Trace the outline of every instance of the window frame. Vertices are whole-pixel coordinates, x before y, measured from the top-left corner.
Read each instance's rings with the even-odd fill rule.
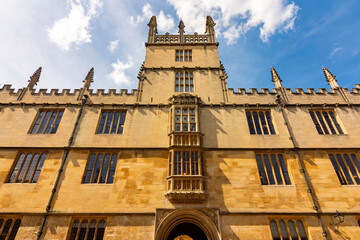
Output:
[[[127,112],[127,109],[101,109],[98,120],[97,126],[95,132],[96,135],[120,135],[124,134],[125,125]],[[119,116],[117,122],[118,122],[116,128],[115,133],[112,133],[114,122],[115,117],[116,113],[119,113]],[[107,133],[105,133],[107,125],[108,118],[110,113],[113,113],[111,123],[110,121],[109,132]],[[99,133],[100,129],[100,127],[102,124],[102,119],[103,113],[107,113],[105,118],[101,133]],[[123,113],[125,113],[124,121],[123,124],[121,124],[122,114]],[[123,127],[122,128],[121,132],[119,132],[121,127]]]
[[[195,75],[193,70],[189,70],[187,69],[185,70],[177,70],[175,71],[174,82],[174,91],[178,93],[190,93],[195,92],[195,79],[194,75]],[[188,86],[188,91],[186,91],[186,90]],[[188,74],[188,77],[186,77],[187,75],[185,74]],[[188,83],[185,82],[188,81]]]
[[[272,109],[246,109],[245,111],[245,115],[246,121],[248,125],[249,133],[251,135],[261,135],[265,136],[266,135],[270,136],[273,135],[277,135],[277,131],[272,112]],[[255,121],[254,117],[254,113],[258,114],[257,115],[257,121]],[[251,123],[248,117],[249,113],[251,117]],[[268,133],[265,133],[264,127],[266,127]],[[264,114],[263,115],[263,119],[261,118],[260,113]],[[268,112],[269,114],[270,119],[268,119],[267,114]],[[263,125],[262,121],[265,121],[265,125]],[[252,127],[254,132],[252,132],[251,125]],[[259,126],[256,126],[258,122]],[[260,133],[258,133],[259,131],[260,129]],[[268,121],[270,120],[271,122]]]
[[[28,150],[26,151],[18,151],[9,172],[7,177],[5,183],[12,184],[23,184],[21,183],[30,184],[36,184],[39,180],[42,169],[49,154],[49,152],[45,150],[30,151]],[[19,161],[19,160],[23,154],[25,155],[21,162],[13,181],[14,182],[10,182],[12,176]],[[31,153],[31,156],[22,177],[20,182],[16,182],[19,178],[19,176],[23,170],[23,168],[26,163],[27,158]],[[27,182],[25,182],[26,179],[34,161],[35,157],[37,154],[39,155],[34,166],[34,168],[31,173]],[[36,177],[36,181],[34,182],[33,183],[34,177]],[[43,156],[45,155],[44,159],[42,161],[42,156]],[[40,169],[38,169],[39,165],[40,164],[41,164]],[[38,175],[36,176],[37,171],[39,171]]]
[[[102,239],[105,239],[106,233],[106,228],[107,218],[105,217],[98,217],[90,216],[88,217],[74,217],[71,219],[67,233],[66,239],[69,240],[75,239],[79,240],[80,238],[81,226],[83,222],[87,221],[87,224],[83,239],[87,239],[89,235],[90,226],[93,221],[96,221],[95,231],[94,232],[93,239],[98,239],[97,236],[100,224],[103,220],[105,223],[104,230]],[[78,224],[76,230],[75,236],[72,236],[73,232],[74,225],[77,220]]]
[[[28,134],[34,135],[41,134],[52,134],[56,134],[59,128],[65,112],[65,108],[58,108],[60,109],[54,108],[41,108],[40,110],[39,108],[32,123],[28,132]],[[39,131],[41,127],[42,126],[48,112],[50,112],[49,118],[47,119],[42,131],[40,133]],[[57,113],[50,128],[49,127],[49,124],[51,120],[52,114],[53,112],[57,112]],[[39,123],[37,128],[33,134],[33,132],[36,125],[42,112],[45,112]],[[62,112],[60,119],[56,128],[55,132],[52,132],[54,128],[52,125],[56,123],[58,119],[61,112]],[[46,133],[46,132],[48,128],[49,128],[49,133]]]
[[[171,131],[177,133],[195,133],[199,132],[199,114],[198,110],[199,110],[197,105],[174,105],[170,110],[170,112],[172,116],[171,122],[170,123]],[[183,130],[184,124],[187,124],[187,129],[189,130],[185,131]],[[195,124],[195,130],[191,132],[192,126],[192,124]],[[184,116],[184,109],[187,109],[187,113],[188,112],[186,116]],[[195,122],[191,122],[191,117],[195,117]],[[175,110],[180,109],[180,114],[177,114]],[[178,122],[176,121],[176,117],[180,117],[180,121]],[[175,130],[177,129],[177,125],[180,125],[180,129],[179,131]],[[187,117],[187,122],[184,122],[184,117]],[[193,113],[192,115],[190,110],[194,110],[194,115]]]
[[[269,224],[271,236],[273,240],[279,240],[285,238],[281,235],[283,235],[279,222],[282,221],[284,222],[286,227],[288,238],[290,240],[294,239],[293,238],[289,227],[289,221],[292,221],[294,225],[297,236],[295,237],[298,239],[309,239],[309,237],[308,226],[307,226],[305,221],[301,218],[291,218],[291,219],[286,217],[282,218],[280,217],[278,218],[273,218],[269,219]],[[271,223],[274,222],[275,222],[277,227],[277,233],[279,234],[279,238],[277,238],[273,236],[273,232],[271,227]],[[301,222],[302,224],[303,230],[306,236],[306,238],[303,237],[305,236],[301,236],[300,229],[298,225],[298,222]]]
[[[186,177],[203,176],[202,157],[202,151],[196,150],[197,149],[192,149],[188,148],[190,149],[175,149],[170,152],[169,171],[169,176],[184,177]],[[175,158],[177,159],[179,158],[174,156],[177,154],[180,154],[180,161],[175,162]],[[184,166],[186,165],[185,169],[188,169],[189,174],[184,173]],[[187,160],[189,160],[184,162],[184,158],[186,161],[187,152],[189,156]],[[180,170],[179,168],[180,165]]]
[[[175,62],[192,62],[193,57],[192,53],[192,49],[176,49],[175,52]],[[185,60],[186,58],[187,56],[187,60]]]
[[[116,170],[119,158],[119,152],[113,151],[90,151],[88,155],[82,179],[81,184],[91,184],[89,185],[96,184],[114,184],[115,177],[116,175]],[[104,168],[105,160],[106,155],[110,155],[108,161],[108,165],[104,182],[101,182],[101,179]],[[100,171],[98,172],[98,176],[96,177],[97,181],[93,183],[94,179],[94,174],[96,170],[96,164],[98,163],[100,154],[102,154],[101,161]],[[95,154],[95,158],[93,164],[91,173],[89,177],[90,177],[88,182],[86,182],[87,177],[88,175],[90,162],[93,154]],[[116,162],[113,170],[111,170],[112,166],[112,160],[115,155],[116,157]],[[111,172],[112,171],[114,172],[111,177],[112,181],[113,182],[109,182],[109,179]]]
[[[6,236],[5,234],[5,239],[10,240],[14,240],[16,237],[18,231],[21,226],[22,218],[22,217],[4,216],[0,216],[0,223],[2,219],[3,220],[0,227],[0,235],[2,235],[6,224],[10,219],[11,221],[11,223],[9,228],[7,231]],[[16,232],[12,232],[14,231],[14,226],[17,221],[20,221],[19,225],[15,231]],[[12,237],[11,234],[14,234]]]
[[[255,152],[255,160],[257,167],[259,179],[262,186],[294,186],[295,184],[290,170],[288,158],[287,160],[285,153],[281,152]],[[258,156],[260,156],[262,165],[260,170],[259,165],[259,161]],[[274,161],[277,165],[277,169],[274,168]],[[271,177],[270,179],[269,172],[270,167],[271,169]],[[281,161],[279,155],[283,156]],[[276,161],[273,160],[273,154]],[[267,157],[267,159],[264,158],[265,154]],[[286,169],[282,169],[285,165]],[[279,179],[281,179],[281,183],[279,183]],[[270,164],[265,164],[268,162]]]
[[[347,134],[343,125],[335,110],[336,109],[318,109],[314,108],[316,109],[309,109],[309,115],[311,120],[314,125],[315,128],[319,135],[325,135],[340,136],[345,135]],[[318,114],[316,113],[319,113],[321,117],[321,119],[320,119]],[[327,119],[324,114],[325,112],[327,115]]]
[[[358,152],[338,152],[330,151],[332,152],[328,152],[328,157],[331,164],[339,181],[339,183],[343,186],[355,186],[360,185],[360,160]],[[341,159],[341,163],[338,157],[340,155]],[[353,166],[349,166],[349,160],[352,165]],[[357,161],[357,164],[354,159],[354,158],[354,156]],[[333,155],[333,159],[329,156]],[[356,177],[354,176],[354,172],[356,173]],[[335,166],[333,160],[337,165]],[[347,155],[347,158],[344,156]]]

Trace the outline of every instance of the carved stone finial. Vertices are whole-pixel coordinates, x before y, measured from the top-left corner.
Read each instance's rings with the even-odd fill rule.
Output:
[[[327,68],[323,67],[323,70],[326,80],[331,87],[331,88],[335,89],[340,87],[339,86],[336,79],[335,78],[335,77]]]
[[[35,85],[39,82],[40,74],[41,76],[42,67],[39,67],[33,74],[28,81],[29,82],[27,88],[32,89],[33,89]]]
[[[207,16],[206,21],[206,29],[205,34],[206,32],[209,36],[210,40],[210,42],[215,43],[216,41],[216,39],[214,27],[216,24],[213,20],[211,16]]]
[[[281,88],[282,86],[281,81],[282,83],[282,81],[279,76],[275,69],[272,66],[271,69],[272,81],[273,81],[276,88]]]
[[[180,32],[184,33],[185,31],[184,30],[185,26],[182,20],[180,20],[180,22],[178,26],[179,27],[179,31],[177,32],[182,33]]]
[[[85,79],[83,80],[84,84],[83,88],[85,89],[89,89],[90,86],[93,81],[94,72],[94,68],[92,67],[89,71]]]
[[[154,43],[155,41],[155,36],[157,33],[157,27],[156,16],[152,16],[148,24],[149,28],[148,37],[148,43]]]

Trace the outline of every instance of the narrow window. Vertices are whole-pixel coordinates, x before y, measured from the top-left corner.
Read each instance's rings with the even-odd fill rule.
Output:
[[[351,160],[350,161],[350,157],[346,154],[343,155],[346,163],[350,170],[351,174],[353,178],[357,184],[360,184],[360,180],[357,172],[356,169],[353,164]]]
[[[83,220],[81,224],[79,235],[78,240],[83,240],[85,239],[88,223],[88,221],[87,220]]]
[[[346,185],[347,183],[343,174],[341,171],[337,162],[335,159],[335,157],[331,154],[329,154],[329,157],[332,164],[339,180],[342,185]]]
[[[92,153],[89,158],[85,174],[84,173],[83,183],[113,183],[117,160],[117,154],[105,153],[106,154],[101,153],[97,154],[96,153]]]
[[[282,237],[283,240],[289,240],[289,236],[285,222],[282,220],[280,220],[279,223],[280,230]]]
[[[63,114],[63,110],[59,111],[53,110],[42,110],[39,114],[31,131],[29,132],[32,134],[52,134],[56,133],[58,126],[60,123]]]
[[[103,111],[100,116],[100,118],[98,127],[97,134],[122,134],[123,132],[124,122],[125,124],[126,111]]]
[[[11,219],[8,219],[5,224],[0,236],[0,240],[5,240],[8,234],[11,227],[12,221]]]
[[[273,219],[270,223],[270,227],[273,238],[273,240],[281,240],[277,225],[277,224]]]
[[[336,118],[333,110],[322,110],[317,111],[311,110],[309,112],[313,122],[319,134],[343,134],[343,132]]]
[[[269,185],[267,184],[273,185],[277,184],[280,185],[284,184],[291,185],[290,177],[287,168],[284,158],[282,154],[271,154],[269,159],[269,155],[267,154],[259,155],[261,154],[256,154],[256,160],[258,168],[260,178],[262,186],[263,185]]]
[[[298,236],[295,226],[294,222],[291,220],[288,221],[288,226],[290,234],[292,240],[298,240]]]
[[[298,230],[301,240],[308,240],[304,226],[302,222],[303,221],[298,220],[297,223]]]
[[[352,179],[349,173],[346,165],[343,160],[342,156],[340,154],[336,154],[336,159],[338,160],[339,164],[340,165],[343,172],[344,173],[347,180],[348,184],[354,184]]]
[[[9,240],[14,240],[15,238],[21,223],[21,220],[19,219],[17,219],[14,224],[10,233],[10,235],[8,239]]]
[[[98,229],[97,233],[96,240],[102,240],[104,236],[105,227],[105,223],[106,224],[104,220],[101,220],[99,223]]]
[[[193,73],[188,71],[184,71],[180,72],[176,72],[175,75],[175,92],[194,92],[194,84]]]
[[[87,240],[93,240],[95,235],[96,227],[96,220],[92,220],[89,227],[89,231]]]
[[[34,153],[36,154],[30,153],[22,153],[17,160],[15,166],[12,171],[12,172],[8,181],[10,183],[36,183],[42,168],[44,162],[46,157],[45,153],[40,155],[39,153]]]
[[[69,240],[75,240],[76,238],[76,237],[78,230],[79,224],[79,220],[75,220],[73,223],[70,235]]]
[[[246,111],[246,116],[250,132],[250,134],[259,134],[257,135],[265,134],[263,135],[275,134],[275,131],[274,126],[272,122],[271,115],[269,111],[257,110],[250,110]]]

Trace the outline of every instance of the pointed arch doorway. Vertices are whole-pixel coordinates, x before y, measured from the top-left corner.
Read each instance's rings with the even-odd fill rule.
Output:
[[[156,230],[155,235],[155,240],[221,240],[221,235],[216,226],[209,217],[200,211],[193,209],[179,209],[172,212],[165,217],[160,223]]]

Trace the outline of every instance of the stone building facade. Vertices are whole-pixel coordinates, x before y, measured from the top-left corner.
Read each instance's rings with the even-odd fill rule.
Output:
[[[40,77],[41,67],[31,76],[28,86],[16,91],[9,85],[1,86],[0,95],[0,239],[153,239],[157,240],[176,239],[224,239],[359,239],[360,205],[360,163],[360,84],[351,90],[340,87],[331,72],[324,67],[325,80],[331,85],[330,91],[323,89],[293,90],[283,87],[279,75],[271,67],[271,77],[275,87],[272,91],[266,89],[234,90],[227,87],[227,74],[219,59],[214,29],[215,24],[211,17],[206,17],[206,34],[185,35],[184,22],[180,22],[178,35],[157,35],[156,17],[150,19],[145,59],[138,76],[138,88],[132,91],[90,90],[94,69],[90,70],[81,89],[69,90],[36,90],[35,86]]]

